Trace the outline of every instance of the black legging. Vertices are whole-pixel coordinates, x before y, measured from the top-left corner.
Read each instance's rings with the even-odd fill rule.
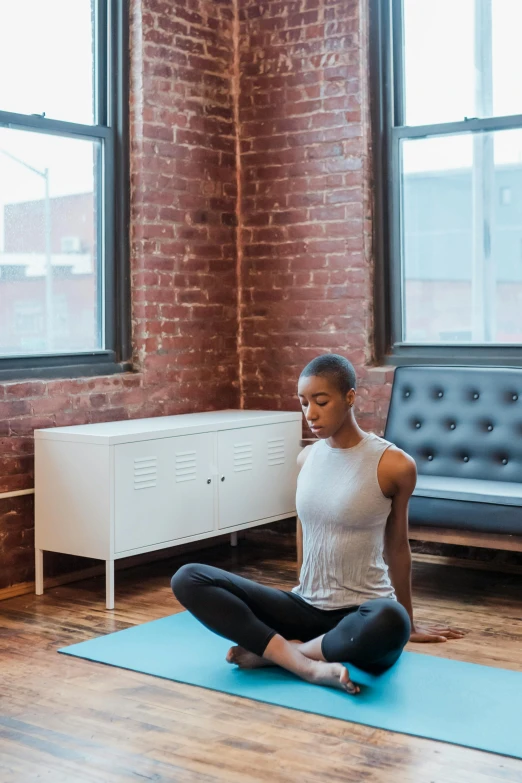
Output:
[[[372,673],[382,673],[397,661],[410,636],[410,619],[404,607],[393,599],[373,599],[361,605],[335,610],[323,610],[312,606],[295,594],[262,585],[215,567],[201,564],[188,564],[181,567],[172,578],[171,585],[176,598],[208,629],[258,655],[262,656],[271,638],[277,634],[288,640],[308,641],[324,634],[321,652],[327,661],[347,662]]]

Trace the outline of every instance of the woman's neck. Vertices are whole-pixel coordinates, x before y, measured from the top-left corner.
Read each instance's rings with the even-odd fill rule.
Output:
[[[357,423],[352,413],[349,419],[344,423],[334,435],[327,439],[327,442],[330,447],[344,449],[354,447],[363,440],[367,433],[362,430]]]

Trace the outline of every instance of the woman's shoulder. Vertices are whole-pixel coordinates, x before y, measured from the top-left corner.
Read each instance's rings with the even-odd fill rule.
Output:
[[[297,465],[300,471],[304,464],[309,457],[313,449],[317,447],[320,442],[321,441],[317,441],[317,442],[309,445],[300,451],[297,457]]]
[[[385,451],[379,464],[379,470],[391,480],[395,486],[403,487],[407,487],[411,485],[411,493],[415,487],[417,472],[415,460],[408,454],[393,443]]]
[[[364,439],[367,449],[372,450],[377,453],[382,453],[392,448],[396,448],[393,443],[378,435],[372,432],[368,432]]]

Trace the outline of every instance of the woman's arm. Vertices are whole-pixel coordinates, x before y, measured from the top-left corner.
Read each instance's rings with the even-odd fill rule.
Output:
[[[402,452],[396,452],[391,456],[393,460],[393,482],[395,489],[392,499],[392,508],[387,522],[385,534],[385,558],[388,565],[390,578],[396,593],[397,599],[404,607],[409,614],[413,631],[415,627],[413,616],[411,572],[411,553],[408,536],[408,504],[416,482],[416,467],[414,461]]]
[[[413,459],[399,450],[388,449],[385,467],[386,479],[391,480],[394,487],[391,512],[388,518],[385,534],[385,558],[388,565],[390,578],[396,593],[397,599],[404,607],[410,616],[411,624],[410,641],[426,643],[445,642],[449,639],[463,638],[463,633],[455,629],[443,627],[421,626],[415,623],[413,616],[412,598],[411,553],[408,536],[408,504],[416,483],[416,467]]]
[[[297,555],[297,580],[299,581],[303,558],[303,548],[302,525],[298,516],[296,519],[296,533]],[[301,470],[308,456],[312,446],[310,445],[303,449],[298,455],[297,459],[298,475]]]
[[[296,519],[296,533],[297,555],[297,578],[299,582],[300,575],[303,559],[303,552],[302,529],[302,524],[298,516]]]

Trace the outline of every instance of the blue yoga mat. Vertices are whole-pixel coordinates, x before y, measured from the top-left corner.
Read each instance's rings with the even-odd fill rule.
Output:
[[[351,678],[361,686],[361,694],[353,696],[331,689],[308,684],[278,667],[255,670],[241,670],[224,660],[231,643],[211,633],[186,611],[178,614],[64,648],[58,652],[86,659],[272,704],[389,730],[515,757],[522,758],[522,673],[414,653],[405,653],[391,670],[380,676],[369,675],[350,665]]]

